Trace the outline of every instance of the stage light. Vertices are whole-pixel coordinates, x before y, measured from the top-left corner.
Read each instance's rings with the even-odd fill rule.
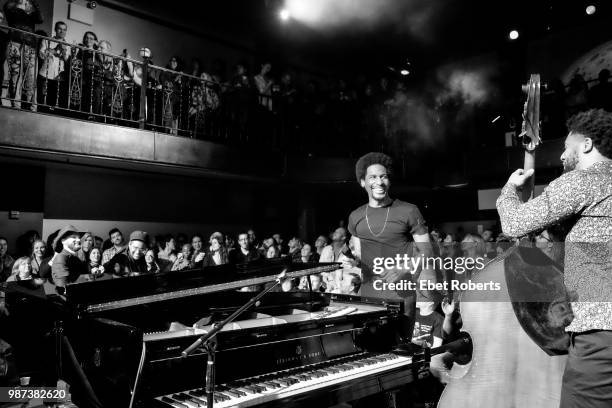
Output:
[[[289,10],[285,9],[281,9],[279,13],[279,18],[283,21],[288,21],[291,16]]]
[[[509,36],[508,34],[509,39],[514,40],[518,39],[519,35],[519,32],[516,30],[512,30],[511,32],[510,30]]]
[[[401,75],[405,76],[409,75],[410,71],[406,69],[402,69],[400,72]]]
[[[592,5],[588,5],[585,10],[587,15],[592,15],[597,11],[596,6],[591,4]]]

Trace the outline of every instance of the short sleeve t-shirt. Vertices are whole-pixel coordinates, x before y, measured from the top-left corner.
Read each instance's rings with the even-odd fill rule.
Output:
[[[413,339],[418,338],[427,341],[431,347],[433,343],[433,337],[442,338],[442,327],[444,319],[440,314],[435,311],[429,315],[425,316],[421,316],[420,311],[417,314],[413,331]]]
[[[389,257],[394,258],[398,255],[413,255],[412,235],[420,235],[428,233],[426,223],[417,206],[400,200],[394,200],[387,206],[376,208],[370,207],[366,204],[353,211],[349,216],[348,227],[349,232],[360,239],[363,280],[363,284],[371,286],[371,282],[375,276],[372,272],[374,258],[380,257],[385,258]]]

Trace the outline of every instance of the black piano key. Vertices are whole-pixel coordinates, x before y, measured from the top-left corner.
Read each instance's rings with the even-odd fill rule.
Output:
[[[196,395],[192,392],[194,391],[189,391],[187,394],[191,396],[192,400],[195,400],[201,404],[201,405],[205,406],[206,402],[205,397],[203,397],[200,395]]]
[[[229,401],[231,398],[228,396],[220,392],[214,392],[214,396],[218,398],[222,401]]]
[[[180,402],[170,398],[166,396],[165,396],[160,399],[164,402],[165,402],[169,404],[173,404],[181,407],[182,408],[189,408],[188,405],[184,404]]]
[[[263,385],[269,388],[270,387],[274,389],[279,388],[280,388],[280,385],[278,384],[273,383],[269,381],[267,381],[262,383]]]
[[[246,394],[245,393],[234,390],[229,389],[225,389],[220,391],[224,392],[222,393],[231,397],[238,398],[242,396],[246,396]],[[243,395],[240,394],[245,394]]]

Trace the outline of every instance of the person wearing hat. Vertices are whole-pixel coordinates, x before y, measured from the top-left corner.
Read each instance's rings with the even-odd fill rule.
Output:
[[[144,256],[147,248],[147,240],[148,236],[146,232],[142,231],[134,231],[130,234],[127,252],[118,253],[106,263],[104,265],[105,271],[122,277],[147,273],[148,271]]]
[[[53,282],[58,288],[64,288],[67,284],[75,281],[82,273],[86,273],[85,264],[79,258],[77,253],[81,248],[81,244],[80,240],[82,235],[73,225],[67,225],[62,228],[53,242],[53,249],[57,254],[52,262],[51,271]]]

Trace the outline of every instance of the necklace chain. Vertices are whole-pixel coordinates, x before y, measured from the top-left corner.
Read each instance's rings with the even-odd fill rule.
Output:
[[[375,237],[379,237],[384,231],[386,227],[388,219],[390,208],[390,204],[387,208],[387,212],[383,227],[382,227],[381,231],[376,234],[372,231],[371,226],[370,226],[367,212],[369,205],[366,205],[365,214],[366,222],[369,230],[371,234]]]

